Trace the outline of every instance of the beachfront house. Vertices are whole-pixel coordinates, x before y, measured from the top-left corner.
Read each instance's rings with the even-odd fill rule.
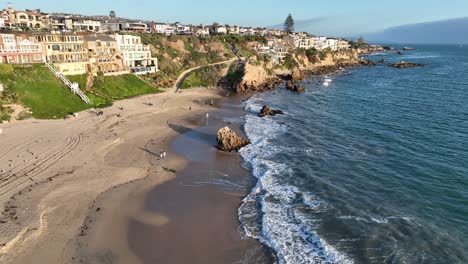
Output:
[[[88,69],[94,74],[100,73],[109,74],[124,73],[126,69],[124,65],[123,58],[123,54],[117,50],[119,50],[118,44],[116,40],[108,35],[96,34],[84,35],[84,46],[88,53],[88,57],[89,63]]]
[[[126,35],[114,34],[112,37],[117,41],[118,51],[123,54],[123,58],[124,66],[129,68],[132,73],[137,74],[142,74],[153,73],[158,71],[158,65],[157,58],[152,58],[150,48],[148,45],[143,45],[139,36]]]
[[[68,33],[52,34],[54,33],[38,33],[33,36],[37,42],[41,44],[43,55],[46,61],[55,65],[57,69],[65,75],[73,75],[86,73],[86,67],[88,63],[88,53],[84,46],[84,37],[76,34]]]
[[[39,63],[43,62],[43,57],[42,52],[41,45],[36,42],[35,38],[23,33],[16,32],[14,33],[0,33],[0,63],[16,63],[20,64],[27,63]]]

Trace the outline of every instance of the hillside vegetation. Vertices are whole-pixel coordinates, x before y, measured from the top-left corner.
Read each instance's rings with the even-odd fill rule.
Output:
[[[252,36],[211,36],[207,37],[185,36],[181,36],[173,35],[168,37],[160,35],[142,33],[137,35],[141,37],[144,44],[150,45],[152,56],[158,58],[160,72],[144,76],[144,78],[155,86],[160,87],[168,87],[172,86],[179,75],[184,71],[190,68],[228,60],[235,56],[231,49],[231,44],[234,44],[239,55],[245,57],[252,57],[256,53],[248,44],[254,41],[261,42],[265,42],[264,37]]]
[[[0,81],[3,83],[5,90],[1,96],[0,100],[3,110],[3,120],[9,120],[9,115],[5,115],[5,104],[20,104],[30,109],[33,117],[48,119],[61,118],[70,113],[83,110],[90,106],[85,103],[77,96],[70,92],[71,91],[42,64],[36,64],[34,65],[1,65],[2,69],[0,72]]]
[[[3,83],[5,91],[0,94],[0,120],[9,120],[12,110],[4,105],[15,104],[22,105],[30,111],[30,114],[26,112],[21,116],[26,117],[30,116],[40,119],[53,119],[62,118],[68,114],[87,109],[91,107],[111,105],[113,100],[121,99],[148,93],[158,92],[158,90],[144,82],[134,75],[129,74],[118,76],[98,76],[94,78],[94,84],[89,90],[85,91],[86,83],[86,75],[67,76],[73,82],[78,82],[81,88],[93,102],[93,106],[86,104],[57,78],[43,64],[23,65],[18,65],[0,64],[0,81]]]

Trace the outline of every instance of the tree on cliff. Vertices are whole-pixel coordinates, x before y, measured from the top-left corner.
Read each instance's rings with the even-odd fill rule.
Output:
[[[286,19],[284,23],[284,30],[289,33],[290,33],[294,32],[294,28],[295,24],[294,20],[291,14],[289,14]]]
[[[112,10],[111,12],[110,10],[109,17],[113,19],[116,17],[116,12]]]

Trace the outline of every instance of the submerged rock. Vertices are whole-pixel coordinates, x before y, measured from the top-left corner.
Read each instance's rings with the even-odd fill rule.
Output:
[[[389,66],[402,69],[403,68],[420,67],[425,65],[422,64],[407,62],[403,62],[402,60],[402,62],[391,64]]]
[[[223,128],[222,128],[218,131],[217,136],[218,149],[228,152],[237,151],[243,147],[251,143],[250,142],[249,140],[239,136],[233,131],[228,127],[227,126]]]
[[[279,110],[270,109],[268,106],[264,105],[261,110],[259,116],[262,117],[269,116],[273,116],[279,114],[284,114],[283,111]]]

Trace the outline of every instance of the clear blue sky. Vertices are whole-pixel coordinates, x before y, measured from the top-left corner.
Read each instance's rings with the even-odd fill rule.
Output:
[[[212,0],[73,0],[10,0],[16,9],[39,8],[46,12],[70,12],[91,15],[108,14],[110,10],[115,10],[118,16],[132,18],[138,18],[163,22],[176,22],[199,24],[210,24],[214,22],[229,24],[261,26],[281,25],[288,13],[292,13],[297,23],[296,29],[318,34],[346,36],[378,31],[393,26],[418,22],[424,22],[468,16],[468,0],[395,0],[387,1],[365,0],[324,0],[320,1],[308,0],[238,0],[232,1]],[[7,1],[1,0],[1,4],[6,7]]]

